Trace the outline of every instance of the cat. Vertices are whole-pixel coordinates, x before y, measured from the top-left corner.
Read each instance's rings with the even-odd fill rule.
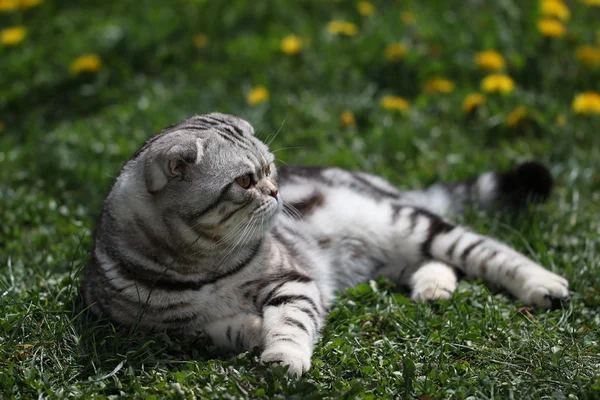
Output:
[[[310,369],[312,352],[336,292],[382,275],[410,288],[412,300],[425,301],[450,298],[457,285],[456,269],[471,278],[480,277],[507,290],[517,298],[529,304],[550,309],[569,297],[568,282],[500,242],[455,224],[445,218],[471,202],[489,208],[501,201],[543,200],[549,195],[553,179],[546,168],[535,162],[525,163],[506,173],[487,173],[468,181],[449,184],[436,184],[424,190],[401,192],[385,180],[374,175],[335,168],[275,166],[274,157],[265,144],[255,137],[253,127],[243,119],[223,113],[195,116],[167,128],[149,139],[123,166],[104,203],[96,229],[93,252],[82,281],[82,293],[89,308],[121,325],[184,334],[204,331],[218,347],[239,350],[261,347],[261,362],[286,364],[290,375],[298,376]]]

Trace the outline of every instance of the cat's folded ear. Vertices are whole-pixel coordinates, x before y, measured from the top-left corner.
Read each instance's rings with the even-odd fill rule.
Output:
[[[144,176],[147,188],[150,193],[155,193],[161,191],[171,179],[186,179],[193,165],[198,163],[202,157],[203,153],[203,143],[202,139],[189,136],[176,138],[178,140],[170,140],[166,143],[157,143],[149,152],[145,161],[145,167]]]

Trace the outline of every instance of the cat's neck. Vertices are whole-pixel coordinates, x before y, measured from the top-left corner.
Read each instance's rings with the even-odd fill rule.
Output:
[[[162,254],[168,254],[165,263],[171,263],[175,271],[186,274],[192,274],[205,273],[208,278],[212,276],[235,271],[258,251],[266,248],[265,243],[269,242],[270,232],[265,233],[262,237],[256,237],[242,241],[240,237],[235,237],[228,240],[217,239],[213,240],[206,240],[208,233],[199,234],[195,237],[189,237],[185,240],[176,241],[170,240],[162,243]]]

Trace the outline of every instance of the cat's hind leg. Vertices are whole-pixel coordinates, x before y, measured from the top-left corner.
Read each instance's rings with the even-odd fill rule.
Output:
[[[430,235],[422,247],[422,251],[428,256],[448,262],[462,270],[469,277],[475,278],[480,277],[490,282],[504,287],[510,291],[513,295],[527,303],[547,308],[558,308],[569,296],[568,281],[562,277],[546,269],[504,244],[488,237],[472,232],[460,226],[442,225],[446,222],[433,220],[434,231],[436,224],[443,227],[436,234]]]
[[[452,295],[457,286],[457,277],[453,268],[446,264],[438,261],[427,261],[418,268],[410,278],[409,283],[411,291],[411,299],[420,302],[431,301],[441,299],[447,300],[452,298]]]
[[[394,259],[405,258],[410,264],[417,265],[428,260],[436,260],[458,268],[468,277],[475,278],[480,277],[487,281],[505,288],[518,298],[527,303],[547,308],[554,308],[569,297],[568,283],[566,279],[546,269],[504,244],[491,238],[478,234],[458,225],[453,224],[426,210],[409,206],[391,206],[390,217],[392,222],[391,247],[395,253]]]

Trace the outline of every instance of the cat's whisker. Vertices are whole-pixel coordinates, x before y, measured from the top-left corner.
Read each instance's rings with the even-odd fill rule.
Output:
[[[301,149],[304,147],[298,146],[290,146],[292,147],[287,147],[279,148],[276,150],[272,150],[271,153],[273,153],[273,154],[280,151],[294,149]]]
[[[275,132],[271,132],[267,137],[267,138],[263,140],[263,143],[268,146],[270,142],[271,137],[275,135],[277,133]]]
[[[218,246],[221,244],[232,237],[236,235],[240,232],[239,231],[243,229],[243,224],[248,221],[244,220],[246,219],[241,219],[239,223],[234,226],[228,233],[216,242],[210,247],[213,248]]]
[[[301,212],[294,206],[290,203],[287,203],[286,206],[287,206],[287,210],[296,215],[298,219],[303,219],[303,216]]]
[[[265,144],[269,147],[273,141],[278,135],[282,129],[286,121],[287,120],[283,120],[278,130],[268,138],[267,139],[265,142]]]
[[[285,215],[289,217],[291,219],[295,221],[298,221],[302,219],[300,216],[292,214],[290,211],[284,210]],[[299,236],[300,234],[300,232],[297,226],[295,224],[289,227],[289,229],[295,234],[293,235]]]
[[[235,251],[238,246],[244,243],[252,230],[252,227],[256,221],[253,217],[251,217],[240,237],[236,242],[226,253],[220,260],[218,260],[214,268],[217,269],[224,264],[227,260]]]
[[[283,210],[286,214],[294,219],[301,220],[303,219],[303,216],[301,212],[295,207],[290,203],[286,202],[284,202]]]
[[[221,244],[228,240],[232,237],[237,235],[243,228],[242,225],[244,221],[242,220],[228,233],[216,242],[210,247],[213,248],[217,247]]]
[[[301,219],[297,215],[292,212],[288,210],[283,210],[284,215],[285,215],[289,218],[296,221],[300,220]]]
[[[244,229],[244,222],[246,226],[252,222],[250,221],[246,221],[242,220],[238,225],[223,238],[216,242],[212,245],[204,248],[201,248],[196,252],[192,254],[195,255],[202,253],[204,251],[208,251],[213,250],[232,236],[235,236],[240,230]],[[224,251],[227,250],[226,248]]]
[[[222,258],[226,258],[228,254],[232,251],[241,243],[245,240],[245,237],[248,231],[254,222],[252,219],[249,219],[242,229],[240,234],[236,241],[228,248],[224,249],[225,256]],[[216,265],[220,265],[222,261],[220,260]]]

